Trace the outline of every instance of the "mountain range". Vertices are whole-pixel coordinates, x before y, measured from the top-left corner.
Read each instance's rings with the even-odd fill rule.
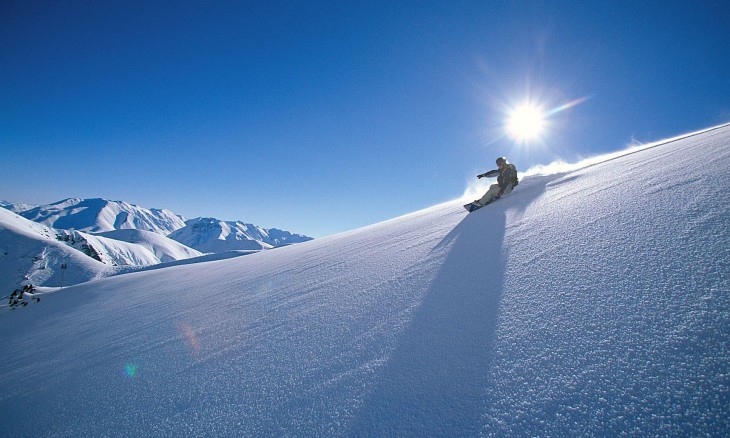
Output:
[[[311,240],[309,237],[273,228],[268,230],[255,225],[241,222],[222,221],[212,218],[199,218],[186,221],[184,227],[172,232],[168,237],[204,253],[215,253],[233,250],[263,250]]]
[[[59,286],[73,284],[133,270],[147,269],[151,266],[185,260],[210,260],[215,258],[203,254],[220,254],[220,259],[312,240],[308,237],[276,229],[268,229],[241,222],[228,222],[210,218],[188,220],[166,209],[149,209],[124,202],[101,199],[70,198],[52,204],[38,206],[0,201],[0,248],[0,290],[8,292],[26,282],[38,286]]]
[[[28,219],[56,229],[72,229],[94,233],[125,229],[135,229],[149,231],[164,235],[168,234],[185,226],[184,218],[164,209],[149,209],[118,201],[110,201],[103,199],[88,199],[70,198],[52,204],[39,206],[23,210],[17,207],[10,209]]]

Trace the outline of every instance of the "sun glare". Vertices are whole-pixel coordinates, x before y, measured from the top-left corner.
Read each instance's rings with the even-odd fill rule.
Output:
[[[537,139],[543,132],[545,125],[545,113],[538,107],[531,104],[525,104],[516,108],[509,114],[506,126],[506,130],[510,137],[517,141],[524,142]]]

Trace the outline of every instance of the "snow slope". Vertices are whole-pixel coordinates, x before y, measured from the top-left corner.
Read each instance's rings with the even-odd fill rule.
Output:
[[[168,237],[181,243],[204,253],[213,253],[237,250],[262,250],[294,243],[298,243],[311,240],[313,238],[276,229],[267,230],[258,226],[237,221],[223,221],[212,218],[197,218],[186,221],[186,226],[171,233]]]
[[[5,296],[23,284],[30,283],[37,285],[45,284],[55,286],[76,284],[103,277],[111,273],[108,266],[57,240],[56,231],[38,223],[26,219],[4,208],[0,208],[0,296]],[[72,269],[62,270],[60,266],[64,263]]]
[[[135,247],[143,247],[153,256],[152,263],[127,263],[125,264],[146,265],[164,263],[179,260],[187,259],[202,256],[201,252],[197,251],[169,238],[153,232],[133,229],[125,229],[101,233],[94,235],[99,241],[116,244],[120,241],[135,245]]]
[[[35,286],[57,287],[72,285],[126,271],[122,267],[138,268],[185,259],[197,259],[203,254],[157,233],[139,230],[119,230],[94,235],[78,231],[56,230],[24,218],[3,208],[0,212],[0,297],[29,282]],[[61,271],[61,264],[67,265],[65,271]]]
[[[467,216],[458,200],[355,231],[234,259],[118,276],[69,288],[18,311],[0,313],[0,330],[4,336],[0,369],[0,409],[7,414],[0,424],[1,436],[468,436],[491,435],[546,436],[632,435],[637,436],[727,436],[730,432],[727,412],[730,401],[730,234],[730,127],[724,127],[634,152],[562,174],[525,177],[510,196]]]

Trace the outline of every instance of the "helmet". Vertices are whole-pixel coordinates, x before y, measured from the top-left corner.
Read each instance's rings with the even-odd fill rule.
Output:
[[[506,157],[501,157],[503,156],[496,158],[496,163],[497,165],[507,163],[507,161]]]

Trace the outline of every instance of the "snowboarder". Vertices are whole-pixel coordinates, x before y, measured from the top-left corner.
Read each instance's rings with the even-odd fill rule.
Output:
[[[505,157],[499,157],[495,160],[498,168],[476,176],[478,178],[489,177],[497,175],[497,183],[491,185],[488,191],[479,199],[464,206],[470,212],[484,206],[497,199],[510,193],[518,183],[517,172],[515,165],[509,163]]]

